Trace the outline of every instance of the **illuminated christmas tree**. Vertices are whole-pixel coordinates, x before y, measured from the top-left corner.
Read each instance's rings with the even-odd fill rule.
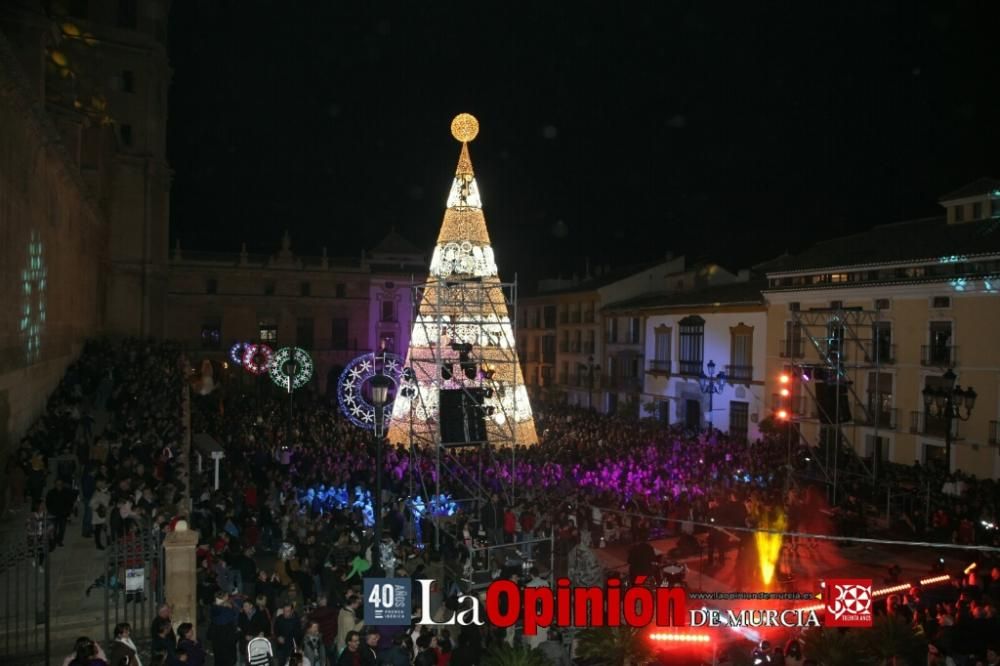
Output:
[[[466,113],[452,120],[451,134],[463,144],[426,284],[417,290],[418,310],[411,337],[403,380],[396,395],[389,432],[391,443],[430,444],[487,441],[496,446],[531,445],[538,443],[532,412],[518,360],[511,318],[513,286],[500,281],[483,212],[479,189],[473,171],[468,144],[479,132],[478,120]],[[442,436],[442,415],[454,434],[455,398],[464,406],[460,411],[465,438]]]

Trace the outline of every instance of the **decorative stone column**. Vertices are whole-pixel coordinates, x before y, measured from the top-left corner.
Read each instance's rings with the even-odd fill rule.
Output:
[[[187,522],[182,520],[178,522],[173,532],[168,533],[164,540],[165,556],[165,601],[172,606],[172,619],[175,627],[184,622],[191,622],[197,632],[197,614],[196,549],[199,537],[198,532],[189,529]]]

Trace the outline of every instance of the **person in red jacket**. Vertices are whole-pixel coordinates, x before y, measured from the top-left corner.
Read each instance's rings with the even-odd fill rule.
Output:
[[[512,507],[508,506],[504,509],[503,524],[504,539],[505,543],[513,543],[517,525],[517,519]]]

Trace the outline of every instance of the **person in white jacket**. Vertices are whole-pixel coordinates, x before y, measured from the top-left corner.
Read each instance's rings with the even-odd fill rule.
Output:
[[[102,480],[97,482],[97,487],[91,498],[89,504],[91,510],[93,531],[95,545],[98,550],[103,550],[102,539],[102,535],[106,535],[108,517],[111,510],[111,503],[110,494],[108,493],[106,481]]]

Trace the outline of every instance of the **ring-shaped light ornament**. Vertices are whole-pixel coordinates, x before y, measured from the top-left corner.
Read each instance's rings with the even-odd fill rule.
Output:
[[[304,349],[296,347],[284,347],[275,352],[269,369],[270,375],[275,384],[283,388],[288,388],[290,378],[292,390],[303,387],[313,376],[313,363],[311,357]]]
[[[382,374],[392,381],[389,394],[389,398],[383,408],[383,424],[391,418],[393,401],[401,384],[404,367],[404,359],[397,354],[380,352],[361,355],[352,360],[345,368],[338,381],[338,400],[342,413],[357,426],[366,429],[374,429],[376,409],[364,394],[364,387],[375,375]]]
[[[245,345],[242,365],[250,373],[258,376],[268,372],[274,356],[273,350],[267,344],[251,344]]]
[[[230,360],[238,367],[242,367],[245,350],[252,343],[244,342],[236,342],[231,347],[229,353]]]

